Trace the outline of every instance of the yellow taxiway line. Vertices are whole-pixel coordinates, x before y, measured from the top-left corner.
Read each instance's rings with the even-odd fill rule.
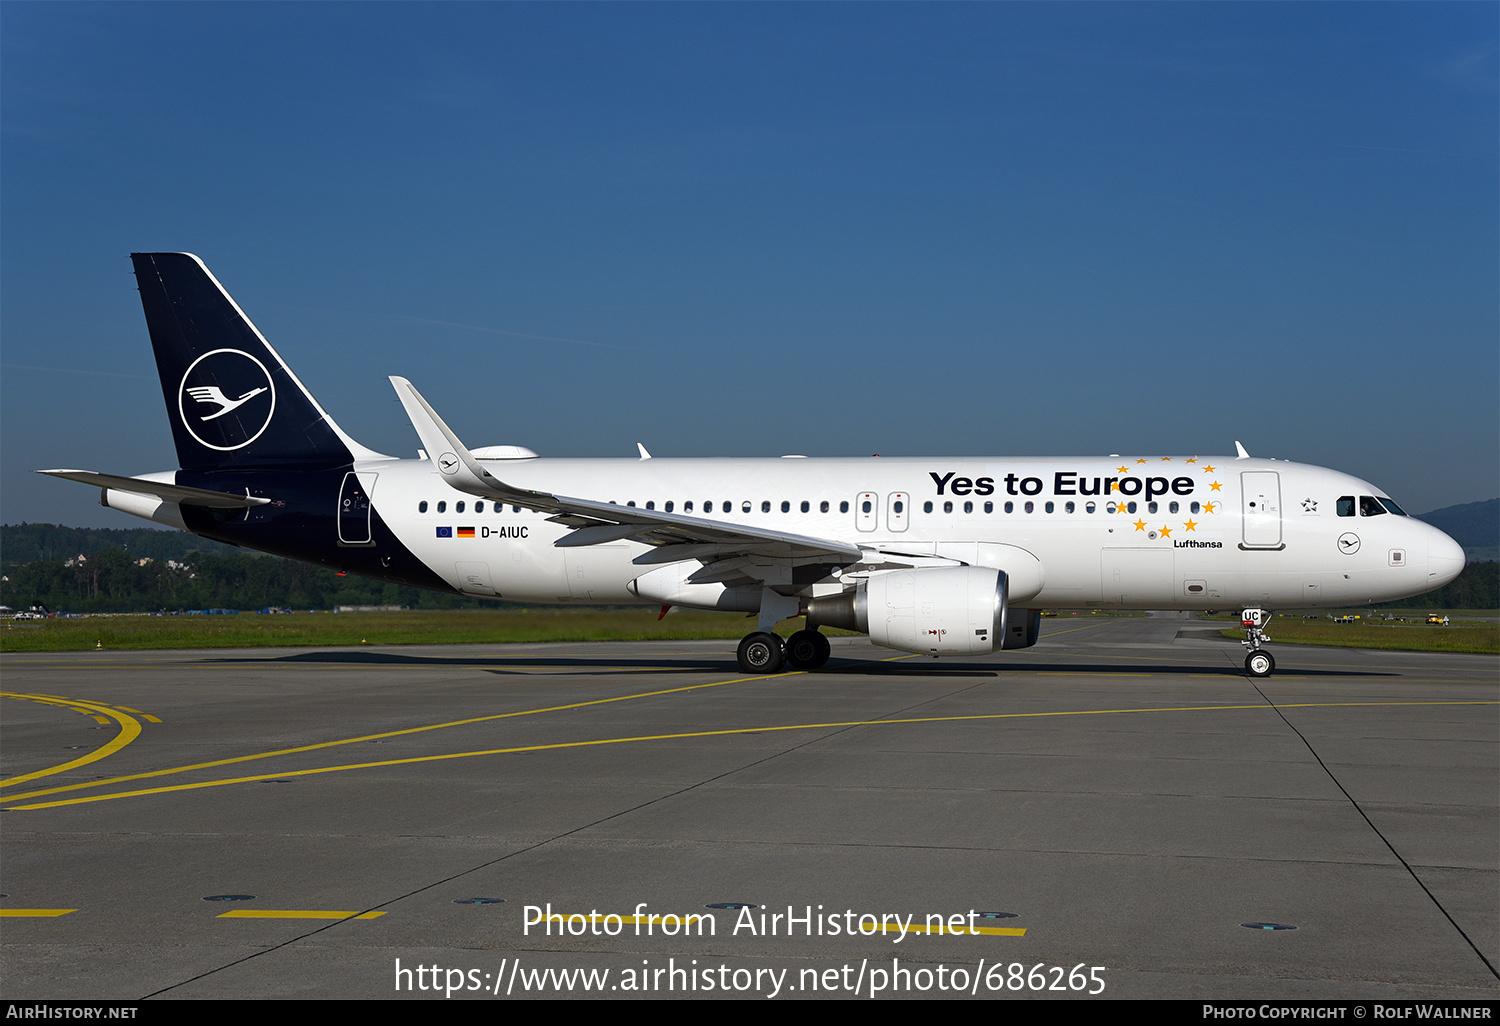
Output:
[[[141,732],[141,724],[135,717],[98,703],[62,698],[57,696],[0,692],[0,696],[68,708],[91,716],[104,725],[112,719],[120,723],[121,731],[116,737],[95,751],[71,761],[31,773],[0,780],[0,787],[7,787],[64,772],[101,760],[118,751],[136,739]]]
[[[903,718],[746,727],[716,730],[598,739],[403,758],[216,780],[22,805],[5,805],[6,810],[19,811],[33,810],[276,779],[285,779],[352,770],[437,762],[476,757],[643,742],[790,731],[912,724],[971,722],[1054,717],[1221,711],[1273,711],[1302,708],[1354,708],[1432,706],[1494,706],[1500,702],[1485,700],[1466,701],[1398,702],[1347,702],[1223,705],[987,714]],[[6,800],[11,801],[27,796],[17,795]]]
[[[351,911],[305,910],[256,910],[247,909],[224,912],[216,918],[253,919],[314,919],[319,920],[374,919],[387,914],[382,911],[363,912]]]
[[[504,719],[653,697],[707,688],[794,675],[803,671],[739,678],[555,706],[531,709],[447,722],[307,745],[74,784],[6,796],[4,800],[19,800],[85,788],[91,788],[298,753]],[[76,761],[41,772],[0,782],[4,786],[55,773],[105,757],[133,739],[134,735],[128,739]],[[43,700],[43,696],[13,695],[0,692],[3,697]],[[271,774],[272,778],[292,774]]]

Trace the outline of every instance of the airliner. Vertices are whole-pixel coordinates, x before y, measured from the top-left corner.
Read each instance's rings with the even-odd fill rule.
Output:
[[[859,631],[884,648],[938,656],[987,654],[1036,644],[1042,607],[1196,610],[1243,607],[1247,674],[1261,678],[1275,671],[1264,629],[1269,609],[1347,606],[1416,596],[1452,581],[1464,567],[1464,552],[1449,536],[1408,515],[1376,486],[1336,471],[1280,460],[1252,458],[1238,441],[1232,458],[1137,453],[1097,458],[852,458],[654,459],[643,445],[632,459],[547,459],[514,443],[468,448],[407,378],[389,378],[421,443],[415,459],[390,457],[362,446],[342,431],[201,261],[189,253],[131,255],[181,468],[132,477],[65,469],[40,472],[99,487],[104,506],[223,542],[399,584],[525,603],[630,604],[746,612],[759,618],[737,649],[740,669],[759,674],[820,667],[831,655],[822,627]],[[800,615],[806,625],[783,640],[773,628]]]

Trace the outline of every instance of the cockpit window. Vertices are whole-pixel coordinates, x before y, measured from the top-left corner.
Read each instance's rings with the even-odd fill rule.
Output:
[[[1385,515],[1386,511],[1374,497],[1362,495],[1359,500],[1359,506],[1360,516],[1365,517]]]
[[[1390,499],[1386,497],[1378,497],[1378,501],[1392,514],[1400,516],[1407,516],[1407,514],[1396,504]]]
[[[1337,516],[1342,517],[1351,517],[1355,516],[1355,500],[1353,496],[1340,496],[1337,501]]]

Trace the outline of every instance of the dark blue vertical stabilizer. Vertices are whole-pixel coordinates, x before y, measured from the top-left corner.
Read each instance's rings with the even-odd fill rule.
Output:
[[[350,442],[198,258],[184,253],[131,254],[180,463],[184,469],[251,468],[300,465],[305,467],[345,465],[354,458]]]

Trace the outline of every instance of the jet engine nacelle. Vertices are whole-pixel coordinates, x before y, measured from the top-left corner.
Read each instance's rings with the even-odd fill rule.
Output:
[[[849,593],[810,600],[807,604],[808,626],[824,625],[865,632],[878,645],[910,652],[955,655],[986,654],[1007,645],[1007,574],[987,567],[963,566],[888,571],[873,574]]]

